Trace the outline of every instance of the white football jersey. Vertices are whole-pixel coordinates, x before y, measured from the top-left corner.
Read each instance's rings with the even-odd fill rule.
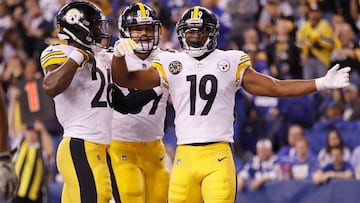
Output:
[[[151,101],[141,108],[139,112],[124,114],[114,111],[112,125],[112,135],[114,140],[118,140],[132,142],[144,142],[156,140],[162,138],[164,134],[164,123],[166,112],[166,108],[168,96],[168,92],[165,88],[162,95]],[[129,71],[133,71],[142,69],[150,67],[153,58],[162,51],[158,49],[153,51],[145,60],[140,59],[135,55],[126,56],[126,61],[128,65]],[[120,87],[124,95],[128,95],[130,91],[135,91],[127,88]]]
[[[155,57],[152,66],[158,69],[161,79],[162,86],[169,89],[176,114],[175,119],[175,130],[178,144],[184,144],[225,141],[226,142],[233,142],[234,101],[236,91],[240,88],[243,74],[247,67],[252,66],[248,55],[241,51],[224,51],[216,49],[206,57],[200,61],[190,56],[184,52],[174,53],[164,52]]]
[[[71,83],[66,90],[54,98],[56,114],[59,121],[64,129],[64,137],[74,137],[101,144],[111,144],[111,132],[112,108],[110,107],[111,99],[109,84],[111,81],[110,69],[112,55],[102,50],[94,54],[96,62],[96,68],[93,68],[88,62],[83,68],[79,68],[75,74]],[[67,56],[76,48],[68,45],[58,44],[60,45],[51,45],[44,50],[41,55],[41,63],[44,73],[47,74],[45,69],[51,65],[59,65],[63,63],[67,60]]]

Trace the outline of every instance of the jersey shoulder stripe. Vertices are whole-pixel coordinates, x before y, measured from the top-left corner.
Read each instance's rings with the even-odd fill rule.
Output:
[[[71,51],[75,49],[76,48],[68,45],[59,44],[55,44],[57,45],[51,45],[49,46],[41,53],[40,60],[42,68],[45,69],[50,66],[52,65],[56,65],[64,63],[67,59],[67,57]]]
[[[168,89],[169,88],[168,81],[165,71],[163,67],[160,63],[154,62],[150,65],[153,67],[158,70],[159,74],[160,74],[162,83],[164,88]]]

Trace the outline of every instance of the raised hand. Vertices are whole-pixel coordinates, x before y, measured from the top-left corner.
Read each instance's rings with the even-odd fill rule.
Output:
[[[115,42],[114,49],[114,54],[116,57],[120,57],[133,54],[134,52],[135,47],[136,49],[136,44],[132,39],[128,38],[122,38]]]
[[[330,69],[324,77],[318,78],[315,81],[316,86],[317,90],[333,89],[342,88],[346,87],[350,85],[349,78],[349,73],[352,69],[349,67],[347,67],[339,69],[339,64],[336,64]]]

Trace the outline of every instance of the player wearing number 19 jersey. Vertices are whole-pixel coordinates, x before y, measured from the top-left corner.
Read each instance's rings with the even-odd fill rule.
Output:
[[[116,179],[114,188],[118,189],[122,203],[164,203],[167,201],[169,180],[169,172],[166,166],[165,153],[165,147],[162,141],[164,133],[164,124],[168,95],[167,91],[161,92],[161,87],[155,87],[156,93],[152,101],[140,108],[130,111],[121,113],[114,111],[112,126],[112,132],[113,140],[111,146],[111,150],[112,162],[117,163],[117,168],[113,167]],[[119,17],[119,29],[122,37],[131,37],[137,44],[134,55],[126,56],[126,62],[134,68],[133,71],[149,67],[153,59],[158,53],[162,52],[157,46],[160,39],[160,22],[152,8],[141,3],[135,3],[125,8]],[[121,91],[128,97],[140,90],[129,89],[120,87]],[[114,193],[114,199],[119,203],[119,199]],[[143,90],[146,91],[155,91],[153,90]]]
[[[312,80],[280,80],[258,73],[253,69],[248,55],[241,51],[235,50],[224,51],[216,49],[219,24],[217,17],[206,8],[196,6],[186,10],[180,18],[176,26],[177,35],[184,52],[176,53],[160,53],[153,61],[152,68],[133,72],[128,72],[124,57],[132,53],[133,42],[128,39],[121,40],[115,48],[112,63],[113,80],[117,84],[131,88],[150,88],[160,84],[169,90],[175,110],[175,127],[178,144],[170,180],[169,195],[169,203],[199,203],[203,201],[207,203],[233,203],[235,199],[236,178],[234,163],[229,145],[233,140],[233,118],[235,93],[239,88],[243,88],[251,94],[265,96],[283,97],[298,96],[324,89],[346,87],[349,83],[349,74],[350,68],[345,68],[338,70],[336,66],[329,70],[326,76]]]
[[[58,35],[60,39],[67,40],[68,44],[51,45],[44,50],[41,55],[41,64],[45,74],[43,85],[45,92],[55,100],[56,115],[64,130],[63,138],[57,150],[57,166],[61,175],[64,179],[64,185],[62,195],[62,203],[106,203],[110,201],[112,192],[110,175],[107,163],[107,150],[111,142],[111,131],[112,109],[109,84],[111,83],[109,55],[104,51],[103,46],[110,37],[106,29],[106,20],[100,9],[90,2],[75,1],[67,4],[58,12],[57,19]]]

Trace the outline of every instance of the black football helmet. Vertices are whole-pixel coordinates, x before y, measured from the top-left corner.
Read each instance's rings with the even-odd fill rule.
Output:
[[[119,17],[118,22],[118,26],[121,38],[130,38],[136,42],[137,46],[134,51],[141,53],[145,53],[153,50],[157,48],[160,41],[161,35],[161,23],[156,14],[154,10],[150,6],[140,3],[136,3],[130,5],[124,9]],[[143,36],[131,36],[130,29],[136,29],[137,26],[142,26],[147,25],[152,26],[153,33],[151,36],[147,35]]]
[[[217,45],[217,38],[219,34],[219,21],[215,14],[214,14],[209,10],[203,7],[196,6],[186,10],[177,22],[176,27],[177,35],[180,42],[181,47],[185,50],[185,52],[194,57],[199,57],[215,49]],[[187,32],[197,32],[199,36],[197,39],[189,39],[189,35],[187,38]]]
[[[61,8],[57,15],[56,21],[57,25],[58,35],[59,39],[64,40],[73,40],[78,43],[86,47],[91,47],[91,45],[96,45],[102,47],[108,47],[110,40],[111,36],[108,31],[108,23],[105,17],[100,9],[94,4],[90,2],[84,1],[74,1],[67,4]]]

